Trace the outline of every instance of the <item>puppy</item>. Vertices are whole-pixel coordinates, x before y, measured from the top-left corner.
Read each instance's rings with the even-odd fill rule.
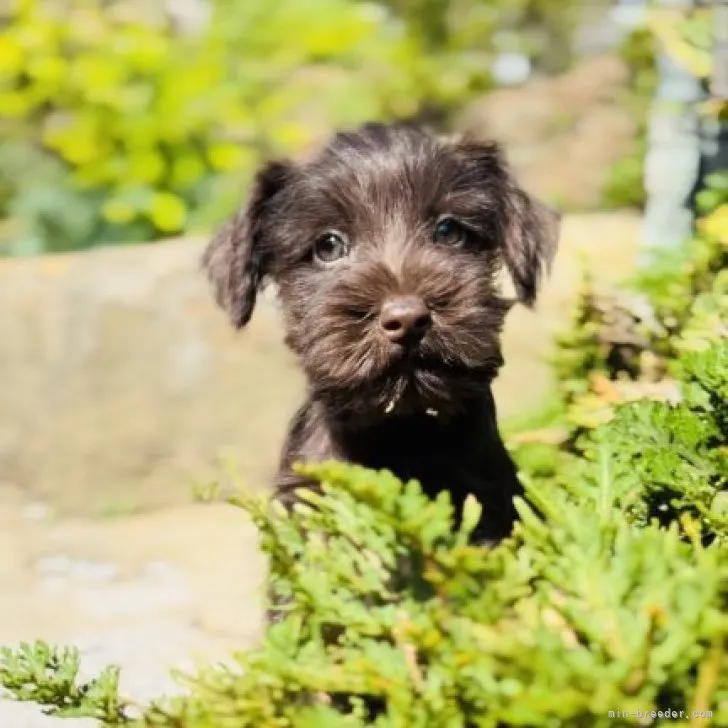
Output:
[[[499,338],[505,316],[516,300],[530,306],[535,301],[539,284],[557,249],[558,216],[530,197],[515,182],[497,145],[444,139],[405,125],[368,124],[358,130],[341,132],[309,162],[272,161],[259,172],[246,205],[214,238],[202,256],[216,299],[239,330],[250,320],[260,286],[268,279],[276,284],[285,326],[287,344],[297,356],[308,381],[307,397],[290,425],[276,481],[276,495],[286,506],[294,503],[297,488],[314,486],[291,471],[292,463],[333,458],[391,471],[403,480],[416,478],[430,496],[447,488],[458,511],[469,493],[483,504],[483,515],[473,537],[480,542],[495,542],[509,534],[516,516],[512,498],[522,490],[499,433],[491,384],[503,362]],[[506,298],[497,282],[502,271],[509,273],[516,295]]]

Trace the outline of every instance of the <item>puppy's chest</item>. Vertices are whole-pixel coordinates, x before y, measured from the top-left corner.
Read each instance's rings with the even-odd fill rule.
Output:
[[[445,422],[429,416],[406,418],[394,417],[366,427],[340,427],[313,403],[308,402],[298,412],[291,423],[281,462],[279,479],[296,480],[289,467],[296,461],[315,461],[334,459],[350,462],[374,469],[389,469],[402,480],[417,479],[427,493],[433,495],[445,489],[453,493],[478,493],[504,478],[510,480],[513,476],[513,467],[498,433],[494,416],[488,407],[480,408],[453,422]]]
[[[418,480],[427,494],[434,495],[443,489],[457,492],[465,490],[483,474],[483,459],[481,453],[474,452],[465,444],[459,447],[450,442],[446,443],[434,439],[409,436],[406,432],[399,432],[385,438],[372,440],[361,439],[342,448],[347,460],[375,469],[388,469],[403,481],[414,479]]]
[[[498,443],[492,443],[490,434],[480,424],[470,423],[468,429],[440,427],[429,419],[422,421],[394,421],[383,426],[331,435],[329,457],[345,460],[374,469],[388,469],[403,481],[414,479],[419,481],[426,493],[433,496],[445,489],[455,495],[476,492],[502,468],[502,455],[498,449]]]
[[[291,470],[293,462],[335,459],[350,462],[374,469],[388,469],[404,481],[415,479],[421,484],[426,494],[433,497],[443,491],[449,492],[457,514],[461,511],[463,500],[471,494],[486,506],[473,539],[479,541],[496,541],[508,534],[516,517],[512,497],[522,492],[514,466],[498,433],[493,412],[487,407],[453,428],[430,420],[402,420],[393,418],[378,426],[366,428],[338,428],[319,411],[307,404],[297,414],[290,428],[276,482],[277,498],[285,504],[295,503],[297,488],[317,486]]]

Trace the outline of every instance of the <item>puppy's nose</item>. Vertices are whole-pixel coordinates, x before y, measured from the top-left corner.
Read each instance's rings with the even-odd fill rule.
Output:
[[[380,325],[387,337],[394,343],[417,343],[422,339],[432,324],[431,314],[423,300],[416,296],[399,296],[386,301],[382,307],[380,315]]]

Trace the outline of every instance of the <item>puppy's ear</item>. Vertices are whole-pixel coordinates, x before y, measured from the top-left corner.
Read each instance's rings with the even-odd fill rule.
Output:
[[[473,183],[484,196],[484,204],[498,207],[499,222],[503,259],[513,281],[518,300],[529,307],[534,303],[543,274],[549,270],[558,246],[560,227],[560,215],[525,192],[515,180],[499,144],[478,142],[465,138],[450,141],[464,156],[473,171]]]
[[[220,228],[203,253],[202,265],[206,272],[217,303],[227,312],[234,327],[240,329],[249,321],[254,308],[258,290],[267,272],[271,251],[265,240],[265,220],[271,213],[270,204],[274,196],[283,188],[293,172],[293,164],[286,161],[274,161],[269,163],[258,172],[254,181],[247,201],[234,218]]]
[[[505,200],[506,214],[504,229],[504,259],[513,281],[519,302],[531,307],[535,301],[543,275],[549,272],[559,241],[561,215],[527,194],[515,181],[508,170]]]

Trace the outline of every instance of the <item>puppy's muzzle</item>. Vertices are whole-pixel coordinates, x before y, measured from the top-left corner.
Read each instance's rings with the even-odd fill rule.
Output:
[[[414,295],[406,295],[388,299],[382,306],[379,319],[380,328],[388,339],[393,343],[405,346],[412,346],[420,342],[432,325],[432,317],[430,311],[422,299]]]

